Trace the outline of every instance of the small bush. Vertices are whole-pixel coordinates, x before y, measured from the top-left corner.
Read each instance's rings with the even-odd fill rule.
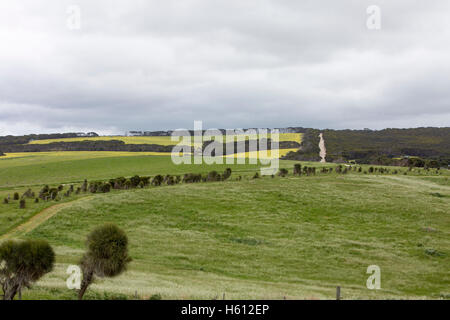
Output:
[[[203,179],[201,174],[197,174],[189,173],[190,174],[185,174],[183,178],[183,182],[186,183],[198,183],[205,179]]]
[[[23,196],[28,198],[32,198],[34,193],[33,193],[31,189],[28,189],[23,195]]]
[[[131,186],[133,187],[137,187],[141,181],[141,178],[137,175],[133,176],[131,179],[130,177]]]
[[[167,176],[166,176],[165,180],[168,186],[169,185],[174,185],[175,183],[175,178],[173,176],[169,175]]]
[[[44,275],[52,271],[55,259],[55,255],[53,250],[49,244],[45,241],[36,240],[16,241],[9,240],[0,244],[0,261],[3,261],[0,265],[0,278],[2,286],[4,300],[13,300],[17,293],[24,288],[29,288],[32,284],[38,280]]]
[[[152,180],[151,184],[154,186],[161,186],[161,183],[162,185],[164,179],[162,175],[159,175],[155,176]]]
[[[212,182],[216,181],[220,181],[222,180],[221,175],[216,172],[218,171],[213,171],[209,172],[209,173],[207,177],[207,181]]]
[[[125,271],[131,259],[128,254],[128,238],[124,232],[116,226],[112,224],[106,224],[93,230],[87,237],[87,244],[88,250],[83,256],[80,263],[83,274],[83,278],[80,290],[78,296],[81,301],[87,289],[94,280],[94,276],[101,277],[114,277],[119,275]]]
[[[8,198],[4,198],[4,199],[3,203],[6,204],[8,204],[9,203]]]
[[[232,172],[231,168],[227,168],[224,172],[222,176],[224,181],[225,180],[226,180],[231,176]]]
[[[26,203],[25,199],[21,199],[19,203],[20,210],[21,209],[25,209],[26,207]]]
[[[284,177],[288,175],[288,170],[284,168],[280,168],[282,169],[279,169],[278,176]]]
[[[15,200],[19,200],[19,193],[15,192],[13,196],[14,201]]]
[[[87,180],[85,179],[81,187],[82,192],[87,192],[88,184]]]

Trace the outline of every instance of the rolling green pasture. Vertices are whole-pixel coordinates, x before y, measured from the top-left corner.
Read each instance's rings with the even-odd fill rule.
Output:
[[[30,298],[54,287],[64,296],[67,264],[76,263],[83,251],[84,238],[94,225],[112,222],[125,229],[130,238],[131,255],[134,259],[128,272],[119,278],[99,281],[93,288],[94,292],[106,292],[131,296],[137,291],[139,298],[159,294],[166,299],[204,298],[210,299],[225,293],[227,298],[270,299],[322,299],[333,298],[336,286],[341,285],[345,299],[378,298],[437,298],[449,294],[450,236],[450,197],[449,188],[431,183],[418,184],[415,177],[349,175],[345,176],[330,176],[273,178],[192,185],[181,185],[97,195],[87,201],[77,202],[31,232],[26,237],[48,239],[58,253],[58,266],[55,272],[43,279],[36,288],[27,293]],[[373,264],[380,266],[382,274],[382,290],[374,292],[365,287],[367,267]],[[436,197],[430,193],[440,193],[447,197]]]
[[[0,199],[16,190],[22,192],[30,187],[36,192],[45,184],[78,184],[85,178],[91,180],[133,175],[178,174],[193,172],[221,171],[230,166],[233,171],[231,180],[223,182],[175,185],[64,198],[62,202],[28,203],[25,210],[18,209],[18,203],[0,204],[0,236],[37,217],[48,207],[55,210],[48,220],[34,223],[27,230],[14,233],[14,237],[47,239],[57,252],[56,269],[23,294],[25,299],[74,299],[76,293],[65,288],[67,265],[77,263],[83,253],[85,236],[96,226],[108,222],[116,223],[128,233],[130,241],[130,251],[133,261],[125,274],[113,279],[99,280],[89,290],[87,297],[94,299],[124,297],[148,298],[159,293],[163,299],[211,299],[224,296],[230,299],[334,299],[336,286],[341,286],[344,299],[405,299],[415,298],[436,299],[450,297],[450,187],[448,170],[438,174],[421,170],[399,174],[368,174],[352,172],[345,175],[319,173],[315,176],[292,177],[293,161],[281,161],[281,166],[290,169],[287,177],[251,179],[259,165],[174,166],[168,156],[91,153],[79,152],[11,157],[0,160]],[[366,289],[367,267],[374,264],[381,267],[381,290],[374,291]],[[307,165],[331,167],[335,164],[301,163]],[[243,181],[235,181],[240,174]]]
[[[194,165],[190,166],[173,164],[170,156],[143,153],[121,152],[50,152],[42,154],[38,153],[22,154],[17,157],[0,158],[0,189],[23,186],[79,182],[84,180],[107,179],[114,177],[135,175],[178,174],[190,172],[204,172],[214,170],[223,170],[229,166],[235,171],[247,172],[256,170],[257,165],[216,165],[210,166]]]

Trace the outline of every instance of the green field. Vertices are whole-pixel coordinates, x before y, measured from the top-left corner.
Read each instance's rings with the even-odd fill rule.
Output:
[[[133,261],[126,273],[114,279],[99,280],[89,290],[87,298],[97,299],[117,297],[144,298],[159,294],[165,299],[211,299],[217,296],[233,299],[332,299],[335,295],[335,286],[341,286],[344,299],[401,299],[422,298],[431,299],[448,298],[450,293],[450,174],[446,170],[441,172],[418,170],[409,173],[404,167],[399,174],[365,174],[352,171],[348,174],[318,173],[314,176],[293,177],[292,173],[293,161],[281,161],[281,166],[290,169],[287,177],[251,179],[258,169],[258,165],[173,165],[168,156],[109,153],[64,153],[9,157],[0,160],[0,194],[2,198],[14,191],[24,192],[30,186],[36,193],[45,184],[78,184],[84,179],[92,180],[134,175],[179,174],[193,172],[223,171],[227,166],[233,169],[230,181],[156,187],[99,194],[83,194],[66,198],[59,202],[27,203],[27,209],[18,209],[17,201],[0,205],[0,235],[4,238],[42,238],[48,240],[57,252],[57,264],[54,271],[46,276],[31,289],[23,293],[25,299],[74,299],[76,294],[65,287],[66,269],[69,264],[76,264],[83,253],[85,236],[96,226],[106,222],[114,222],[126,231],[130,239],[130,251]],[[375,291],[366,289],[366,269],[370,264],[381,267],[382,289]],[[335,164],[301,163],[307,165],[334,167]]]

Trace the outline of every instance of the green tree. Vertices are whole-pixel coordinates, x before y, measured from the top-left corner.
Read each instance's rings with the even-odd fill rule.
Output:
[[[126,235],[123,231],[113,224],[106,224],[93,230],[87,237],[87,244],[88,250],[81,259],[81,267],[83,274],[83,278],[78,297],[81,300],[90,284],[94,281],[95,276],[100,277],[114,277],[119,275],[125,271],[128,263],[132,260],[128,254],[128,239]]]
[[[22,288],[30,288],[32,283],[35,282],[48,272],[52,271],[55,259],[55,255],[53,249],[46,241],[38,240],[14,241],[10,240],[0,244],[0,282],[3,292],[3,300],[13,300],[17,293],[21,292]]]
[[[294,164],[294,169],[293,174],[296,175],[301,175],[301,164]]]

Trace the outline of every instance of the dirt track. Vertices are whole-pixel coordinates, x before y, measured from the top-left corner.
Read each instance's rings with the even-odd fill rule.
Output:
[[[320,151],[319,156],[320,154],[321,160],[320,162],[325,163],[326,161],[325,156],[326,158],[326,152],[325,141],[323,137],[323,133],[321,133],[319,134],[320,140],[319,145]]]
[[[65,208],[69,207],[75,202],[84,201],[91,197],[85,197],[83,198],[68,202],[57,204],[47,208],[35,215],[25,222],[4,234],[4,235],[0,236],[0,240],[4,240],[10,238],[14,236],[26,234],[30,232],[49,219],[55,215],[61,210]]]

